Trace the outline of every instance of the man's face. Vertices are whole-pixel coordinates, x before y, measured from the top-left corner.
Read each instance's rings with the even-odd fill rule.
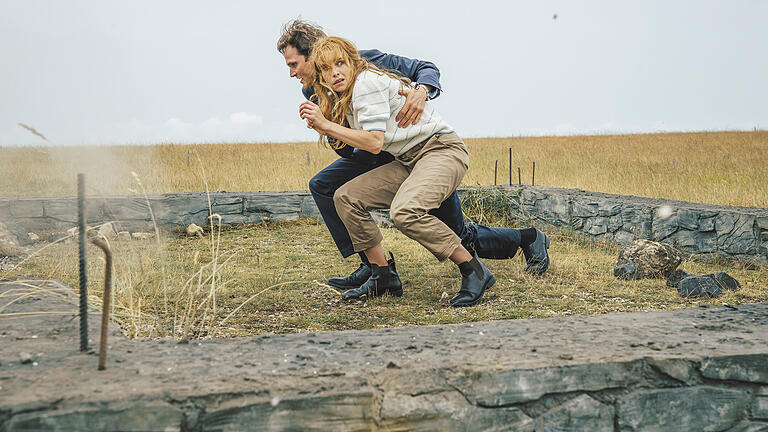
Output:
[[[304,89],[310,88],[311,80],[307,73],[309,68],[305,56],[301,55],[295,47],[287,45],[283,53],[286,63],[289,68],[289,73],[291,77],[295,77],[300,80],[300,81]]]

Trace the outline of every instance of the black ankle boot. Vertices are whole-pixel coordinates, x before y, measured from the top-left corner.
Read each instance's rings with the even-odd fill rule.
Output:
[[[357,288],[364,284],[371,276],[371,269],[370,264],[363,262],[360,267],[347,277],[335,277],[328,280],[328,285],[343,290],[341,291]]]
[[[359,299],[365,295],[369,298],[381,296],[387,294],[397,297],[403,296],[402,283],[396,270],[394,258],[390,252],[390,258],[388,261],[389,266],[379,266],[375,264],[371,264],[371,277],[363,284],[357,288],[346,291],[342,294],[342,299],[347,300]]]

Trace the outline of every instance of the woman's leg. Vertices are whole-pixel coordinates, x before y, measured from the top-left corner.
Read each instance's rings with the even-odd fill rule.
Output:
[[[375,297],[388,293],[394,296],[402,296],[402,284],[396,271],[394,257],[387,261],[381,243],[382,237],[378,227],[370,216],[369,210],[375,209],[388,208],[400,184],[408,176],[408,170],[400,163],[396,161],[357,177],[340,188],[333,197],[339,216],[347,228],[355,251],[364,252],[371,264],[371,277],[360,286],[346,291],[342,294],[342,298],[349,300],[364,297]]]

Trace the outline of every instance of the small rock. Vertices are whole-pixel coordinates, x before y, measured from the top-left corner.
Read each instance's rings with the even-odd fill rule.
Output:
[[[716,297],[722,294],[722,290],[718,284],[713,278],[706,276],[690,276],[681,280],[677,288],[678,292],[681,296],[686,298],[703,297]]]
[[[446,299],[450,296],[449,295],[448,293],[444,291],[441,295],[440,301],[441,299],[441,301]]]
[[[614,269],[614,276],[619,279],[626,280],[633,280],[642,279],[638,271],[638,268],[636,264],[632,262],[628,262],[620,265],[617,265]]]
[[[736,279],[724,272],[719,272],[714,274],[705,275],[713,279],[721,288],[734,291],[740,289],[741,287],[740,283]]]
[[[560,354],[559,357],[560,359],[565,360],[573,360],[573,355],[569,354]]]
[[[666,285],[670,287],[677,287],[680,281],[689,276],[694,276],[683,269],[677,269],[670,274],[667,280]]]
[[[30,364],[33,362],[33,358],[31,354],[26,352],[22,352],[18,355],[20,355],[20,359],[22,364]]]
[[[122,232],[118,232],[117,237],[120,240],[131,240],[131,236],[130,232],[126,231],[120,231]]]
[[[192,223],[187,226],[186,231],[187,235],[190,236],[198,235],[201,238],[205,237],[204,236],[204,232],[203,228],[193,223]]]
[[[154,233],[142,232],[135,232],[131,234],[132,239],[137,240],[148,240],[154,238]]]
[[[648,240],[638,240],[626,247],[620,252],[614,274],[618,273],[624,277],[634,279],[668,277],[679,265],[682,260],[680,253],[675,249],[669,245]],[[636,270],[631,272],[632,266],[626,266],[629,262],[636,265]]]
[[[386,368],[391,369],[400,369],[400,366],[391,361],[387,364]]]
[[[40,237],[36,234],[33,232],[29,232],[28,235],[29,240],[33,242],[36,242],[40,240]]]

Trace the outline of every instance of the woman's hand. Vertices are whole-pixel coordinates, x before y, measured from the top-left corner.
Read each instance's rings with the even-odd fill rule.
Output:
[[[324,117],[318,105],[310,101],[304,101],[299,108],[300,117],[307,121],[307,127],[313,129],[322,134],[326,134],[328,126],[331,122]]]

